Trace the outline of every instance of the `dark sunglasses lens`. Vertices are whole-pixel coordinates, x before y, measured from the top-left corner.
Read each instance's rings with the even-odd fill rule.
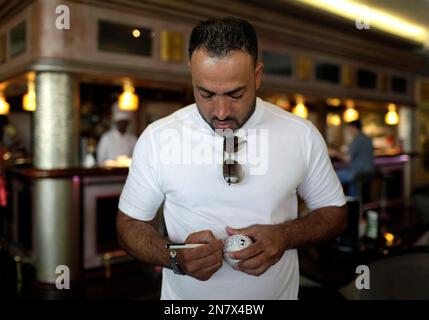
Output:
[[[234,162],[226,160],[223,164],[223,174],[225,181],[229,184],[235,184],[239,182],[240,182],[242,175],[242,169],[240,164],[235,161]]]

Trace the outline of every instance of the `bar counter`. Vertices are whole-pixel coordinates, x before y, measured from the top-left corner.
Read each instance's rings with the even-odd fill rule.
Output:
[[[72,278],[77,278],[82,269],[87,269],[103,266],[106,262],[104,256],[115,257],[119,260],[123,259],[126,254],[118,254],[121,250],[117,242],[115,222],[119,197],[128,173],[128,167],[117,167],[73,168],[46,170],[38,169],[27,166],[9,168],[6,172],[8,187],[10,191],[8,211],[6,222],[6,241],[12,243],[14,247],[19,248],[19,254],[33,261],[38,271],[51,270],[48,274],[39,274],[37,278],[43,282],[52,282],[55,275],[55,266],[62,264],[73,266]],[[65,251],[70,256],[63,256]]]
[[[374,158],[374,163],[375,167],[379,167],[401,165],[407,162],[412,158],[418,155],[417,153],[409,152],[410,153],[400,152],[376,152]],[[347,166],[347,164],[335,158],[331,158],[334,168],[337,169],[343,168]]]

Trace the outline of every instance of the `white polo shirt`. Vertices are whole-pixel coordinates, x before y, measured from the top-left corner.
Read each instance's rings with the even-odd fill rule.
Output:
[[[184,242],[189,234],[204,230],[211,230],[217,238],[227,238],[225,227],[241,228],[256,224],[276,224],[297,219],[297,191],[311,210],[327,206],[342,206],[346,203],[341,185],[333,169],[324,140],[316,128],[309,122],[258,98],[254,113],[237,133],[247,142],[240,150],[236,159],[244,168],[244,178],[240,183],[228,185],[224,180],[222,166],[224,138],[213,131],[200,115],[195,103],[149,125],[139,138],[134,151],[132,165],[119,202],[119,209],[133,218],[144,221],[152,220],[162,202],[169,239],[175,242]],[[189,276],[175,275],[171,269],[163,268],[163,275],[161,299],[297,299],[299,283],[299,268],[296,248],[286,251],[281,259],[258,278],[235,270],[226,263],[207,281],[199,281]]]

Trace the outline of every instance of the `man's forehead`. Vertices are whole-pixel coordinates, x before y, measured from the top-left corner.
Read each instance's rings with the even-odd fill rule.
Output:
[[[248,53],[238,49],[229,51],[227,54],[217,55],[214,53],[208,52],[205,48],[201,48],[194,51],[191,57],[190,62],[192,64],[203,62],[209,64],[217,64],[221,62],[233,59],[234,60],[240,60],[247,61],[247,60],[251,61],[252,59],[251,55]]]

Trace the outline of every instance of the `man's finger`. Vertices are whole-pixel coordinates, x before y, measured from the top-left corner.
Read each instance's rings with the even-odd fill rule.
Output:
[[[260,241],[258,241],[247,247],[247,248],[229,253],[229,256],[233,259],[239,260],[248,259],[260,254],[264,251],[264,247]]]
[[[257,269],[266,264],[267,262],[267,256],[263,253],[260,254],[248,259],[242,260],[237,264],[237,269],[244,272],[252,270]]]
[[[237,229],[229,227],[226,227],[226,230],[229,236],[234,235],[240,234],[242,235],[246,235],[250,237],[254,236],[254,226],[249,226],[251,227],[241,228]]]
[[[192,274],[199,274],[213,272],[219,269],[223,264],[223,259],[210,259],[210,257],[206,257],[202,260],[197,261],[201,264],[200,265],[196,265],[190,266],[193,270]]]
[[[255,269],[251,269],[241,270],[240,268],[240,271],[245,272],[247,274],[255,276],[258,276],[264,273],[270,266],[269,264],[265,264]]]
[[[196,273],[193,276],[197,278],[203,278],[204,280],[208,280],[214,273],[222,267],[222,261],[219,261],[219,262],[207,268],[200,270]]]
[[[216,238],[212,232],[213,231],[208,230],[204,230],[199,232],[193,233],[189,235],[185,242],[188,243],[210,243],[217,239]]]
[[[209,268],[213,265],[217,264],[219,261],[223,261],[221,251],[219,250],[218,252],[214,252],[213,254],[205,256],[200,258],[185,260],[186,268],[188,272],[193,273],[199,272],[204,269]]]
[[[219,239],[215,241],[208,244],[204,244],[201,246],[195,248],[189,249],[183,249],[183,254],[186,261],[190,261],[203,258],[212,255],[218,251],[222,251],[223,247],[223,241]]]

